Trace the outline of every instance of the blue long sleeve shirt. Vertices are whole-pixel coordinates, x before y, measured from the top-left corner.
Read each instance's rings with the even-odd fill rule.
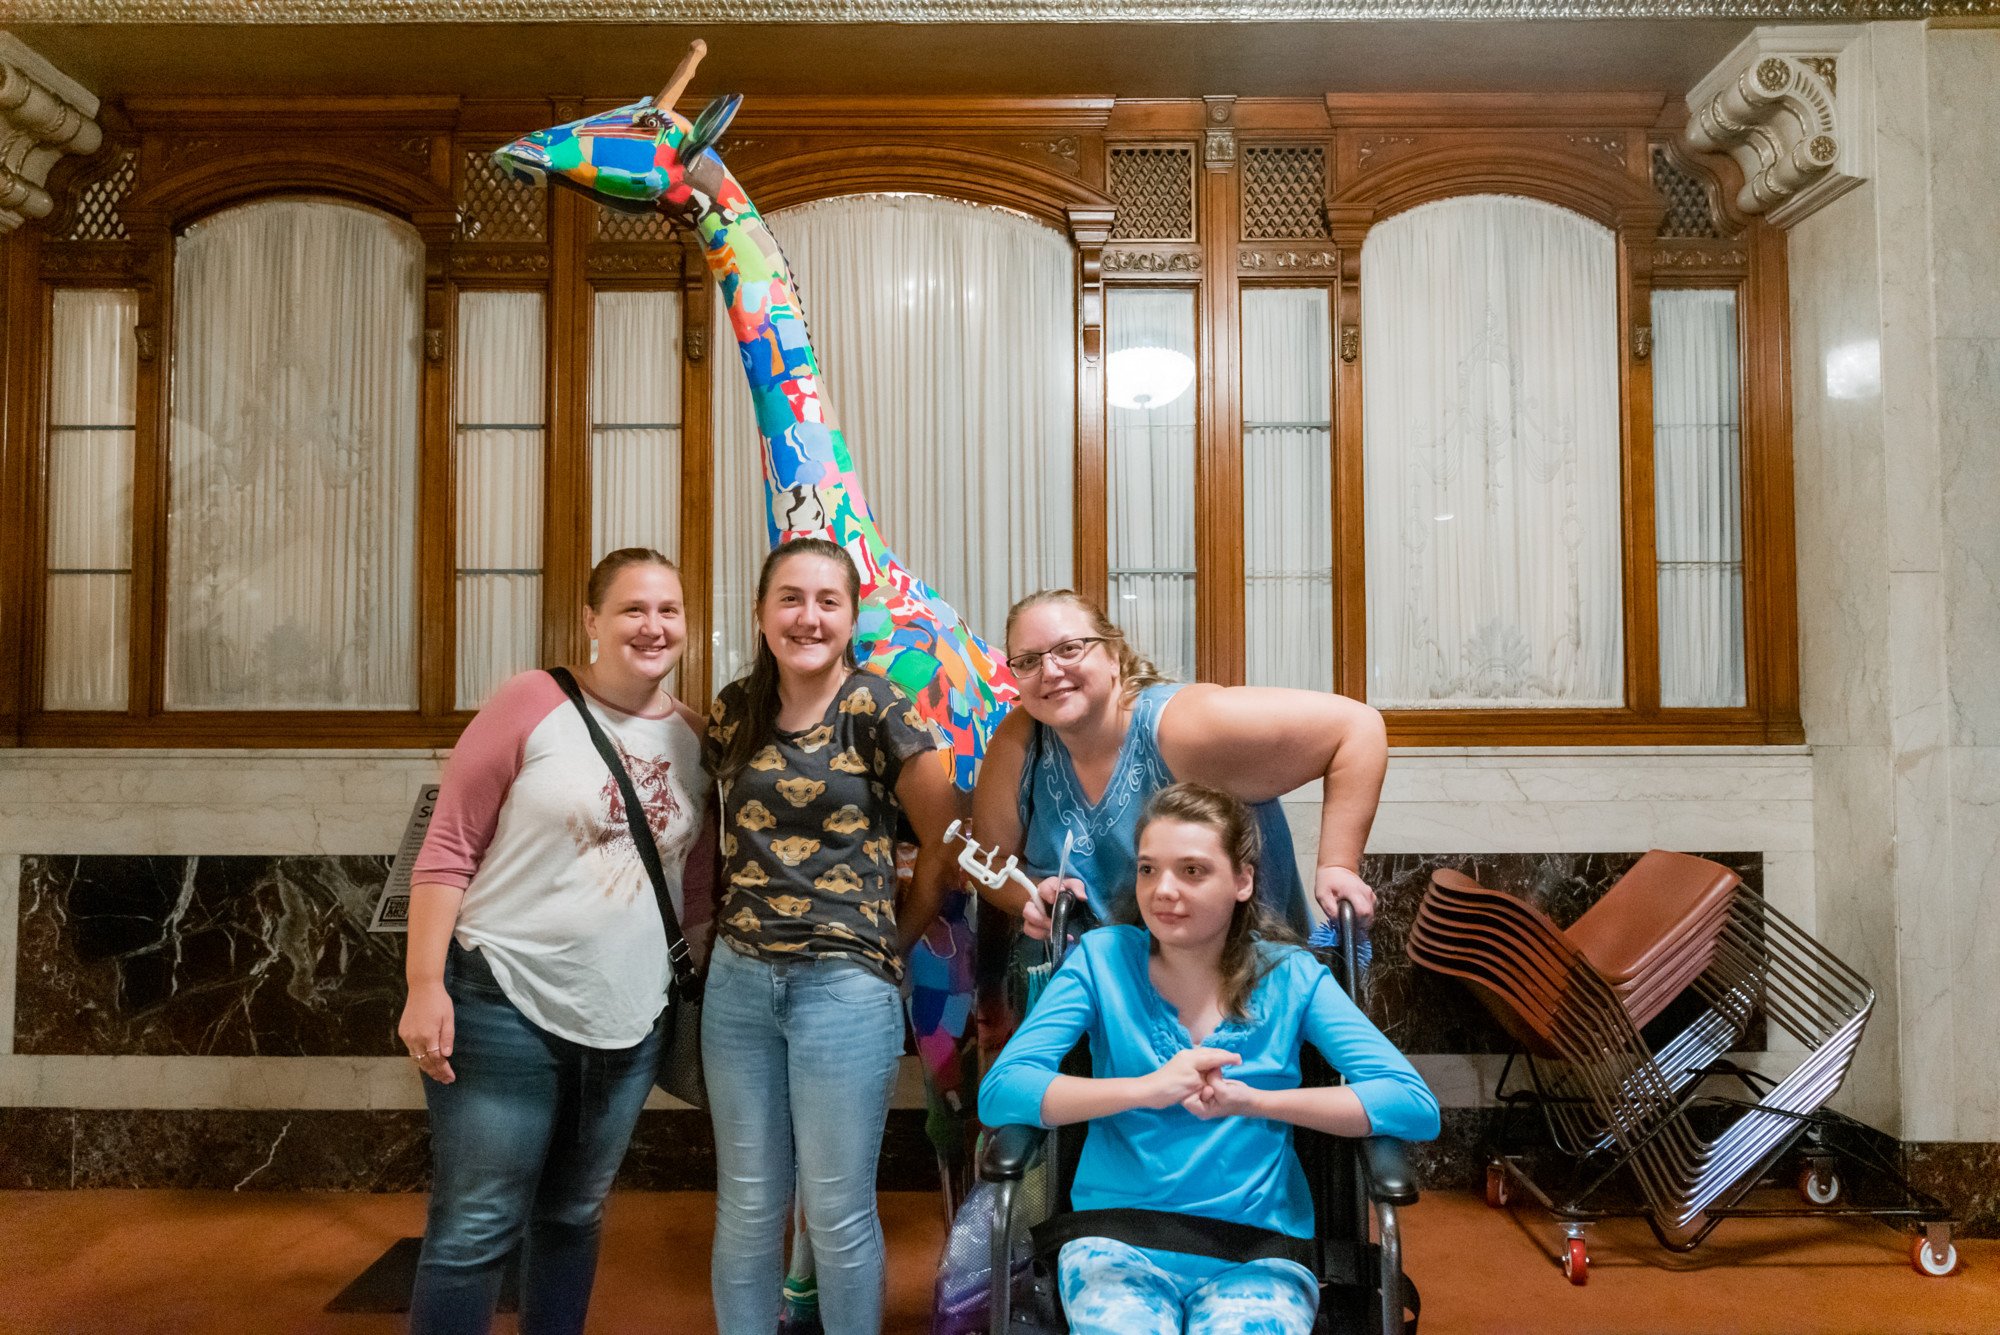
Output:
[[[1291,1146],[1292,1126],[1265,1118],[1233,1117],[1204,1120],[1178,1107],[1130,1110],[1091,1122],[1072,1191],[1072,1209],[1146,1208],[1239,1222],[1298,1237],[1311,1237],[1314,1223],[1307,1182]],[[1150,936],[1141,927],[1117,926],[1095,930],[1083,936],[981,1084],[980,1110],[988,1125],[1042,1124],[1041,1104],[1062,1060],[1082,1035],[1089,1038],[1095,1077],[1144,1077],[1193,1044],[1176,1011],[1155,989],[1149,975]],[[1300,948],[1266,945],[1259,948],[1277,957],[1250,997],[1247,1020],[1224,1019],[1203,1046],[1233,1050],[1243,1059],[1225,1074],[1262,1090],[1299,1087],[1301,1043],[1309,1040],[1346,1079],[1367,1114],[1373,1133],[1409,1140],[1434,1139],[1440,1127],[1437,1100],[1408,1061],[1357,1008],[1324,966]]]

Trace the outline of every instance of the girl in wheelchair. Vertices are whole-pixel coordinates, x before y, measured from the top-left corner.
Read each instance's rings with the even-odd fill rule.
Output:
[[[1235,1262],[1097,1236],[1075,1236],[1058,1253],[1059,1288],[1071,1331],[1085,1335],[1232,1331],[1284,1335],[1311,1331],[1318,1299],[1318,1280],[1285,1241],[1311,1239],[1315,1228],[1307,1183],[1291,1144],[1293,1125],[1339,1135],[1431,1139],[1440,1128],[1437,1101],[1411,1065],[1363,1015],[1327,970],[1258,909],[1252,888],[1260,837],[1248,808],[1220,790],[1183,782],[1163,789],[1148,804],[1138,832],[1135,898],[1139,925],[1110,926],[1082,936],[980,1088],[981,1117],[990,1125],[1022,1123],[1051,1127],[1091,1120],[1071,1194],[1072,1211],[1150,1210],[1277,1235],[1260,1259]],[[1310,1041],[1349,1082],[1336,1087],[1300,1088],[1301,1043]],[[1064,1056],[1088,1034],[1093,1076],[1059,1075]],[[1101,1216],[1109,1226],[1129,1216]]]

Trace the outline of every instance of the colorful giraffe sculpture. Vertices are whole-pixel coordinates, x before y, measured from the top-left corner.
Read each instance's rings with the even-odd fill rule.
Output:
[[[866,501],[849,448],[827,401],[790,266],[772,233],[714,147],[741,102],[734,94],[714,100],[692,123],[672,110],[706,47],[696,41],[668,86],[657,97],[521,137],[492,156],[511,178],[577,187],[610,207],[642,213],[658,210],[697,230],[723,297],[752,394],[762,444],[768,530],[773,545],[797,536],[827,536],[847,550],[861,574],[862,599],[855,649],[866,667],[902,685],[952,742],[954,781],[968,791],[992,731],[1018,693],[1001,657],[969,630],[955,610],[901,563],[888,546]]]

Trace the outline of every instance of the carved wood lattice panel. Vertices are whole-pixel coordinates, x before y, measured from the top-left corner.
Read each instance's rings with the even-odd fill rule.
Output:
[[[137,154],[129,150],[120,154],[110,171],[84,188],[79,195],[74,222],[64,239],[75,241],[121,241],[130,239],[118,211],[119,206],[130,190],[136,174]]]
[[[546,188],[513,181],[501,173],[485,152],[474,151],[464,154],[463,196],[460,205],[460,239],[468,241],[501,242],[545,241],[548,215]]]
[[[623,213],[612,209],[598,207],[595,237],[599,241],[629,243],[666,243],[674,240],[674,228],[665,214],[656,211],[645,215]]]
[[[1325,149],[1318,146],[1253,146],[1245,149],[1243,160],[1243,239],[1248,240],[1318,239],[1330,236],[1325,210]]]
[[[1655,146],[1652,153],[1652,179],[1654,187],[1669,208],[1658,235],[1667,238],[1718,238],[1723,234],[1714,215],[1708,193],[1700,181],[1674,164],[1665,147]]]
[[[1119,208],[1110,239],[1132,241],[1191,241],[1195,239],[1194,204],[1195,153],[1192,146],[1153,145],[1113,148],[1108,152],[1108,187]]]

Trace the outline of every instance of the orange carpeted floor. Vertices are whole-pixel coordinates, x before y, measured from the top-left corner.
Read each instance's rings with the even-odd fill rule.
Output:
[[[1435,1193],[1405,1215],[1409,1270],[1426,1292],[1424,1331],[1561,1333],[1768,1332],[1772,1335],[1872,1335],[2000,1332],[2000,1242],[1960,1242],[1963,1270],[1950,1280],[1929,1280],[1912,1271],[1901,1236],[1871,1223],[1793,1220],[1728,1222],[1698,1253],[1680,1259],[1661,1252],[1635,1220],[1605,1224],[1593,1236],[1591,1281],[1581,1290],[1567,1284],[1551,1260],[1556,1232],[1535,1212],[1500,1213],[1463,1194]],[[314,1332],[367,1335],[401,1329],[396,1317],[324,1315],[320,1307],[396,1238],[421,1231],[423,1198],[397,1195],[95,1191],[0,1193],[0,1329],[5,1335]],[[614,1196],[592,1322],[592,1332],[699,1332],[711,1330],[707,1292],[711,1197],[690,1193],[631,1193]],[[943,1230],[934,1196],[895,1193],[882,1201],[891,1250],[890,1332],[927,1332],[931,1284]]]

